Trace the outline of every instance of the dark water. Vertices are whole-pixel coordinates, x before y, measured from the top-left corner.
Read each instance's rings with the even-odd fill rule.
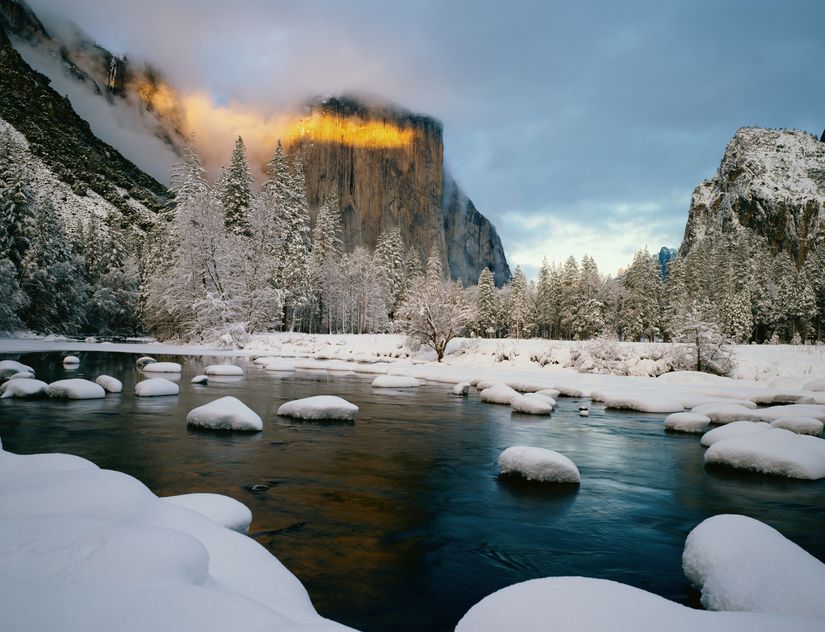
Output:
[[[79,353],[82,363],[77,371],[64,371],[58,354],[27,354],[14,357],[34,367],[45,382],[71,375],[92,378],[104,372],[124,381],[124,393],[93,401],[0,400],[0,436],[6,450],[21,453],[60,451],[79,455],[139,478],[160,496],[208,490],[233,496],[253,509],[252,534],[302,580],[321,614],[365,631],[451,630],[468,608],[491,592],[518,581],[545,576],[580,575],[615,579],[693,606],[697,600],[683,576],[680,559],[685,537],[701,520],[718,513],[743,513],[768,523],[820,559],[825,560],[825,481],[807,482],[704,468],[698,437],[664,434],[660,416],[592,409],[588,420],[575,415],[581,400],[563,398],[551,419],[510,414],[510,408],[450,397],[448,385],[429,385],[410,392],[371,389],[369,377],[338,373],[300,371],[292,374],[265,372],[244,359],[164,358],[184,362],[180,397],[134,398],[135,354]],[[555,449],[569,456],[581,469],[582,483],[577,491],[498,480],[496,461],[501,450],[517,443]],[[187,430],[185,416],[189,409],[231,393],[263,416],[264,432],[251,435]],[[275,416],[278,406],[287,400],[318,394],[340,395],[362,407],[355,424],[298,423]],[[228,361],[244,366],[246,376],[198,387],[188,381],[208,364]],[[250,491],[254,484],[268,487],[262,491]]]

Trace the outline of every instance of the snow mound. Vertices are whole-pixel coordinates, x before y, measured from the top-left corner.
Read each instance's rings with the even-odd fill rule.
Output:
[[[243,375],[243,370],[240,366],[229,364],[221,364],[217,365],[211,365],[206,367],[205,372],[206,376],[234,376]]]
[[[414,377],[395,375],[378,375],[373,381],[371,386],[375,388],[412,388],[420,386],[421,382]]]
[[[45,392],[49,397],[75,399],[93,399],[105,397],[105,391],[101,386],[88,380],[78,378],[59,380],[51,383],[46,387]]]
[[[581,478],[578,468],[569,458],[557,452],[542,448],[523,446],[514,446],[504,450],[499,457],[498,463],[501,474],[518,474],[529,480],[544,482],[569,483],[580,483]]]
[[[101,375],[96,378],[95,383],[101,386],[106,391],[110,393],[118,393],[122,392],[123,386],[119,379],[107,375]]]
[[[754,422],[742,420],[730,423],[713,429],[704,434],[700,441],[701,445],[708,447],[715,443],[726,439],[765,431],[770,429],[770,424],[763,422]]]
[[[0,379],[4,379],[19,372],[24,372],[35,373],[34,369],[17,361],[11,360],[0,360]]]
[[[296,368],[294,361],[276,358],[269,358],[267,362],[262,365],[265,370],[272,371],[294,371]]]
[[[825,378],[821,378],[823,379],[818,379],[808,382],[803,386],[803,390],[807,391],[818,392],[825,392]]]
[[[44,393],[48,385],[44,382],[39,380],[28,378],[23,378],[19,379],[14,379],[0,385],[0,398],[10,398],[15,397],[19,398],[34,397],[38,396]]]
[[[160,373],[180,373],[182,370],[180,363],[170,362],[152,362],[142,367],[143,372]]]
[[[187,423],[194,426],[217,430],[259,431],[263,429],[262,419],[256,413],[235,397],[228,396],[216,400],[191,410],[187,415]]]
[[[815,404],[815,399],[810,394],[791,390],[767,390],[763,392],[755,394],[751,397],[751,401],[759,405],[784,404],[791,404],[795,403],[802,404]]]
[[[471,385],[469,382],[461,382],[456,384],[455,384],[452,390],[452,393],[457,396],[468,396]]]
[[[214,522],[226,528],[243,534],[248,533],[252,518],[252,512],[246,505],[230,497],[224,495],[211,493],[192,493],[180,495],[163,497],[164,501],[202,514]]]
[[[738,421],[756,421],[761,419],[761,413],[738,404],[720,404],[712,403],[692,407],[691,412],[704,415],[710,419],[712,423],[721,424],[726,424]]]
[[[143,356],[137,359],[136,364],[139,368],[142,368],[149,364],[152,364],[157,362],[153,357],[147,356]]]
[[[580,577],[552,577],[530,580],[504,588],[486,597],[467,612],[455,628],[455,632],[547,632],[551,630],[583,632],[727,632],[776,632],[780,631],[813,632],[822,629],[822,619],[786,615],[733,612],[710,612],[689,608],[643,590],[613,581]]]
[[[548,396],[554,400],[557,400],[560,395],[560,391],[554,388],[549,389],[544,389],[537,391],[537,394],[544,395]]]
[[[812,417],[821,421],[825,422],[825,406],[818,405],[790,404],[786,405],[773,406],[759,410],[758,413],[761,419],[770,422],[785,417],[801,415],[802,416]]]
[[[602,400],[607,408],[625,409],[651,413],[667,413],[680,412],[684,411],[684,407],[681,402],[670,398],[657,395],[647,394],[628,394],[624,395],[612,394],[607,394],[603,396]]]
[[[21,371],[12,375],[8,377],[9,380],[20,379],[34,379],[35,375],[33,372],[27,371]]]
[[[705,520],[692,530],[687,538],[682,558],[683,570],[689,581],[701,591],[701,602],[708,610],[740,611],[802,615],[825,618],[825,602],[822,598],[822,587],[825,583],[825,565],[771,527],[752,518],[740,515],[717,515]]]
[[[721,383],[730,382],[730,378],[697,371],[675,371],[660,375],[656,378],[658,382],[670,384],[707,385],[718,385]]]
[[[799,416],[790,416],[777,419],[771,422],[771,426],[775,428],[779,428],[788,430],[798,434],[815,435],[821,434],[825,425],[817,419],[809,417]]]
[[[799,435],[784,429],[770,428],[764,431],[730,438],[715,443],[705,452],[705,462],[792,478],[815,480],[825,478],[825,440],[811,436]]]
[[[354,420],[359,408],[355,405],[338,396],[314,396],[288,402],[280,406],[277,412],[278,415],[308,420]]]
[[[80,364],[80,359],[76,356],[72,355],[68,355],[63,358],[62,363],[65,365],[76,365]]]
[[[208,376],[206,375],[197,375],[191,379],[191,383],[196,384],[207,384],[208,382]]]
[[[482,402],[510,405],[515,398],[519,397],[519,393],[507,385],[500,383],[496,383],[480,391],[479,397]],[[479,381],[479,389],[483,383]]]
[[[135,386],[135,395],[139,397],[147,397],[177,395],[180,393],[178,384],[163,378],[151,378],[138,382]]]
[[[700,414],[689,412],[682,412],[680,413],[674,413],[665,418],[664,423],[664,428],[671,431],[689,433],[704,433],[710,423],[709,417]]]
[[[553,409],[553,404],[548,401],[544,398],[530,395],[520,395],[513,399],[511,403],[512,410],[515,412],[536,415],[550,415]]]

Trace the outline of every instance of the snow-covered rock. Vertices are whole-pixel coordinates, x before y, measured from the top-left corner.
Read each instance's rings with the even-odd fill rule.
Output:
[[[22,372],[35,373],[34,369],[17,361],[11,360],[0,360],[0,379],[5,379],[12,375]]]
[[[421,382],[414,377],[398,375],[385,375],[378,375],[372,382],[371,386],[375,388],[412,388],[420,386]]]
[[[240,533],[247,533],[252,520],[252,512],[246,505],[228,496],[212,493],[191,493],[181,495],[162,497],[162,500],[187,509],[200,513],[219,525]]]
[[[63,361],[62,360],[63,365],[76,365],[80,364],[80,359],[76,356],[72,355],[64,356]]]
[[[279,358],[268,358],[267,362],[262,364],[263,368],[268,371],[279,372],[290,372],[296,370],[295,361]]]
[[[766,431],[770,429],[770,424],[764,422],[736,421],[713,429],[705,433],[700,440],[701,445],[708,447],[715,443],[729,438]]]
[[[21,371],[12,375],[8,377],[9,380],[20,379],[34,379],[36,375],[32,372],[28,371]]]
[[[479,397],[482,402],[509,405],[511,404],[513,400],[519,397],[519,393],[507,385],[500,383],[494,383],[494,384],[480,391]],[[478,386],[481,387],[481,381]]]
[[[777,419],[771,422],[771,426],[775,428],[779,428],[788,430],[798,434],[814,435],[818,435],[822,433],[825,426],[822,422],[817,419],[811,417],[797,416],[790,416]]]
[[[179,395],[179,386],[175,382],[162,378],[150,378],[136,383],[135,388],[135,395],[139,397],[149,397]]]
[[[544,395],[548,396],[554,400],[557,400],[560,395],[560,391],[554,388],[549,389],[544,389],[537,391],[537,394]]]
[[[651,413],[665,413],[680,412],[685,409],[681,402],[675,399],[664,396],[646,393],[638,394],[629,393],[624,395],[611,393],[605,396],[602,400],[607,408],[625,409]]]
[[[553,409],[553,404],[542,397],[537,397],[527,394],[520,395],[513,399],[511,403],[512,410],[519,413],[537,415],[550,415]]]
[[[822,597],[822,588],[825,584],[825,565],[771,527],[752,518],[740,515],[717,515],[705,520],[692,530],[687,538],[682,559],[683,569],[689,581],[701,591],[701,600],[706,609],[712,610],[794,614],[825,618],[825,601]]]
[[[191,383],[196,384],[207,384],[208,382],[208,376],[206,375],[196,375],[191,379]]]
[[[338,396],[314,396],[288,402],[280,406],[277,412],[278,415],[308,420],[354,420],[359,408],[355,405]]]
[[[46,387],[45,392],[49,397],[75,399],[93,399],[105,397],[105,391],[101,386],[88,380],[77,378],[59,380],[51,383]]]
[[[104,390],[110,393],[118,393],[122,392],[123,386],[120,380],[108,375],[101,375],[96,378],[95,383],[96,383],[105,389]]]
[[[15,397],[19,398],[34,397],[38,396],[44,393],[48,385],[44,382],[39,380],[28,378],[10,380],[6,383],[0,384],[0,398],[10,398]]]
[[[761,415],[759,411],[747,408],[739,404],[721,404],[714,403],[696,406],[691,409],[691,412],[704,415],[710,419],[712,423],[721,424],[726,424],[738,421],[756,421],[761,419]]]
[[[187,423],[194,426],[216,430],[259,431],[263,429],[262,419],[251,409],[235,397],[228,396],[216,400],[191,410],[187,416]]]
[[[822,619],[788,615],[734,612],[708,612],[687,607],[646,591],[613,581],[580,577],[551,577],[531,580],[506,587],[488,596],[470,609],[458,623],[455,632],[546,632],[554,631],[583,632],[727,632],[821,632]]]
[[[518,474],[529,480],[560,483],[580,483],[581,478],[578,468],[569,458],[555,451],[542,448],[525,446],[513,446],[504,450],[499,456],[498,463],[501,474]]]
[[[206,376],[236,376],[243,375],[243,370],[240,366],[229,364],[221,364],[217,365],[211,365],[206,367],[205,372]]]
[[[136,360],[136,365],[140,368],[142,368],[149,364],[157,363],[156,359],[150,356],[142,356]]]
[[[764,431],[730,438],[714,443],[705,453],[705,462],[715,464],[793,478],[817,480],[825,477],[825,439],[809,436],[796,434],[787,430],[770,427]]]
[[[457,396],[468,396],[471,385],[469,382],[460,382],[455,384],[452,390],[452,393]]]
[[[674,413],[665,418],[664,423],[664,428],[669,431],[688,433],[704,433],[707,429],[710,423],[710,418],[704,415],[690,412],[682,412],[680,413]]]
[[[818,392],[825,392],[825,378],[810,381],[804,384],[803,390],[807,391]]]
[[[153,362],[143,366],[142,370],[147,373],[180,373],[182,370],[181,364],[174,362]]]
[[[810,394],[795,390],[773,390],[769,389],[760,393],[756,393],[751,396],[751,401],[759,405],[787,404],[791,403],[806,404],[814,404],[815,400]]]

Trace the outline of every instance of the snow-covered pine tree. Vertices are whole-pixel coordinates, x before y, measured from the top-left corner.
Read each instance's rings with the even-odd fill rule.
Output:
[[[727,375],[732,369],[733,365],[731,353],[727,339],[721,334],[718,324],[705,315],[711,311],[710,305],[693,301],[675,324],[676,328],[674,339],[678,344],[674,348],[673,364],[676,370],[693,370],[723,375]]]
[[[525,338],[530,336],[534,327],[535,317],[534,301],[529,283],[522,269],[518,265],[510,285],[510,290],[507,307],[510,335],[516,338]]]
[[[0,258],[7,258],[14,264],[19,280],[22,261],[30,245],[31,236],[34,230],[36,208],[28,177],[23,168],[23,158],[19,147],[8,131],[4,129],[0,131]]]
[[[579,287],[579,302],[575,319],[575,337],[579,339],[588,339],[596,336],[601,333],[605,325],[603,295],[603,283],[594,259],[588,255],[584,255],[581,265]]]
[[[310,250],[310,223],[302,158],[299,153],[293,157],[292,171],[287,179],[287,193],[282,231],[283,240],[281,261],[282,269],[281,283],[284,291],[286,323],[292,332],[300,324],[303,309],[311,298],[311,281],[309,272]]]
[[[409,285],[405,275],[404,264],[405,249],[400,228],[394,227],[384,230],[379,236],[374,255],[380,278],[383,284],[388,301],[387,309],[390,319],[394,320],[396,311],[403,300],[405,291]]]
[[[238,135],[231,157],[229,166],[218,190],[225,215],[225,226],[231,232],[238,235],[250,235],[249,209],[252,199],[252,179],[245,146],[242,137]]]
[[[539,269],[538,280],[536,286],[536,317],[537,331],[538,335],[545,338],[550,338],[553,334],[553,322],[554,318],[553,309],[553,298],[551,284],[551,268],[545,256]]]
[[[653,340],[659,329],[660,311],[661,278],[657,258],[645,249],[637,251],[632,262],[621,281],[626,294],[623,312],[624,332],[626,339],[635,340],[640,340],[645,337],[649,340]]]
[[[17,330],[23,325],[20,316],[28,300],[19,287],[17,270],[13,263],[7,258],[1,258],[0,263],[0,298],[0,332],[9,333]]]
[[[324,320],[326,320],[325,330],[332,334],[335,308],[334,304],[338,287],[337,278],[343,252],[342,229],[340,209],[335,194],[329,194],[324,200],[317,214],[313,233],[309,267],[319,316],[319,324],[323,325]]]
[[[560,337],[566,339],[573,339],[576,312],[580,298],[579,293],[580,276],[578,263],[574,256],[570,256],[565,262],[560,273],[559,284],[559,307]]]
[[[501,309],[496,292],[493,275],[490,269],[485,267],[480,274],[478,282],[476,297],[476,319],[474,328],[478,335],[488,338],[492,338],[496,335],[498,327],[498,320]]]

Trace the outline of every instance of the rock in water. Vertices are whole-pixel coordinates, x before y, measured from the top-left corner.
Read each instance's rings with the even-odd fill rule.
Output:
[[[337,396],[315,396],[287,402],[278,408],[277,415],[309,420],[340,420],[349,421],[354,420],[359,408],[355,405]]]
[[[187,416],[187,423],[193,426],[215,430],[259,431],[263,429],[262,419],[256,413],[235,397],[227,396],[191,410]]]

